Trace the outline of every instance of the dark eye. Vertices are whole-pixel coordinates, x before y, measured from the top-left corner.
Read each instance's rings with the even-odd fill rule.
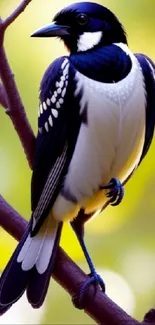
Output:
[[[77,22],[81,25],[86,25],[88,21],[88,16],[86,14],[82,13],[81,13],[76,16]]]

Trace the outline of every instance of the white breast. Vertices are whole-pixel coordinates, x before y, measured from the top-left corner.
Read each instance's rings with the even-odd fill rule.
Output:
[[[76,75],[77,83],[76,96],[83,88],[83,93],[80,104],[81,109],[80,114],[87,105],[87,124],[82,124],[80,130],[73,156],[64,183],[64,190],[77,200],[78,206],[60,193],[53,207],[53,212],[56,219],[62,220],[65,218],[70,219],[76,216],[80,206],[85,208],[87,213],[100,209],[107,199],[104,191],[97,192],[101,185],[106,185],[114,176],[122,182],[126,179],[138,164],[142,153],[145,135],[145,108],[146,104],[144,80],[141,68],[136,58],[131,52],[127,49],[132,61],[132,69],[126,78],[119,82],[111,84],[107,84],[91,80],[78,72]]]
[[[68,174],[65,180],[65,187],[69,189],[74,196],[81,202],[84,196],[88,197],[92,196],[95,191],[98,190],[100,185],[105,184],[113,177],[117,177],[122,181],[129,175],[138,163],[143,149],[145,130],[145,95],[143,75],[137,59],[131,54],[133,66],[131,71],[125,79],[117,83],[109,84],[105,84],[91,80],[78,72],[76,76],[78,83],[76,93],[77,95],[83,87],[83,95],[81,101],[81,113],[86,103],[88,108],[88,124],[82,124],[75,149],[73,157],[71,161]]]

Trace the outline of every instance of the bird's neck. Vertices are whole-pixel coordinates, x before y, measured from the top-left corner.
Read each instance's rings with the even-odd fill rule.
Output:
[[[99,81],[107,83],[116,82],[120,81],[127,76],[130,71],[132,66],[132,62],[127,50],[128,49],[127,45],[119,46],[116,44],[110,44],[112,45],[105,46],[87,51],[74,54],[70,54],[70,59],[73,64],[78,71],[90,78]]]

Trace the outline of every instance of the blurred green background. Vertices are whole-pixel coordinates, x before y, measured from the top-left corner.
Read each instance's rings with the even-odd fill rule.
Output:
[[[88,247],[96,267],[106,280],[107,286],[107,294],[128,312],[140,320],[149,308],[155,307],[155,181],[155,143],[153,143],[147,156],[136,173],[125,187],[125,197],[121,205],[115,208],[109,207],[99,216],[86,225],[86,239]],[[66,53],[64,45],[55,39],[31,39],[30,34],[36,29],[51,22],[53,16],[58,10],[72,2],[65,0],[54,1],[50,0],[33,0],[22,15],[8,28],[5,40],[5,47],[30,122],[36,134],[37,127],[38,91],[40,81],[47,66],[57,57]],[[31,174],[17,135],[4,109],[0,106],[0,192],[14,208],[18,210],[27,220],[30,216],[30,184]],[[116,14],[126,29],[128,37],[129,45],[133,52],[140,52],[146,54],[155,62],[155,0],[105,0],[99,2],[108,7]],[[26,302],[21,300],[21,306],[0,320],[3,323],[77,324],[91,324],[95,323],[82,311],[77,310],[72,306],[69,295],[51,279],[48,296],[42,310],[31,314],[31,309]],[[82,253],[75,237],[69,226],[65,225],[62,238],[61,245],[74,260],[88,273],[88,270]],[[0,228],[0,271],[2,271],[17,242]],[[0,17],[5,18],[19,4],[21,0],[0,0]],[[22,312],[19,318],[20,308]]]

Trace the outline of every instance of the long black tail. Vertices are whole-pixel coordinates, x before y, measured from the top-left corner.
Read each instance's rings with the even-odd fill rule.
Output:
[[[0,279],[0,315],[6,312],[23,294],[26,289],[27,291],[27,298],[31,305],[35,308],[39,308],[43,303],[45,298],[54,264],[56,253],[57,248],[59,244],[60,236],[61,235],[62,223],[58,223],[54,220],[48,217],[47,217],[39,231],[33,238],[30,234],[30,224],[20,242],[17,246]]]

